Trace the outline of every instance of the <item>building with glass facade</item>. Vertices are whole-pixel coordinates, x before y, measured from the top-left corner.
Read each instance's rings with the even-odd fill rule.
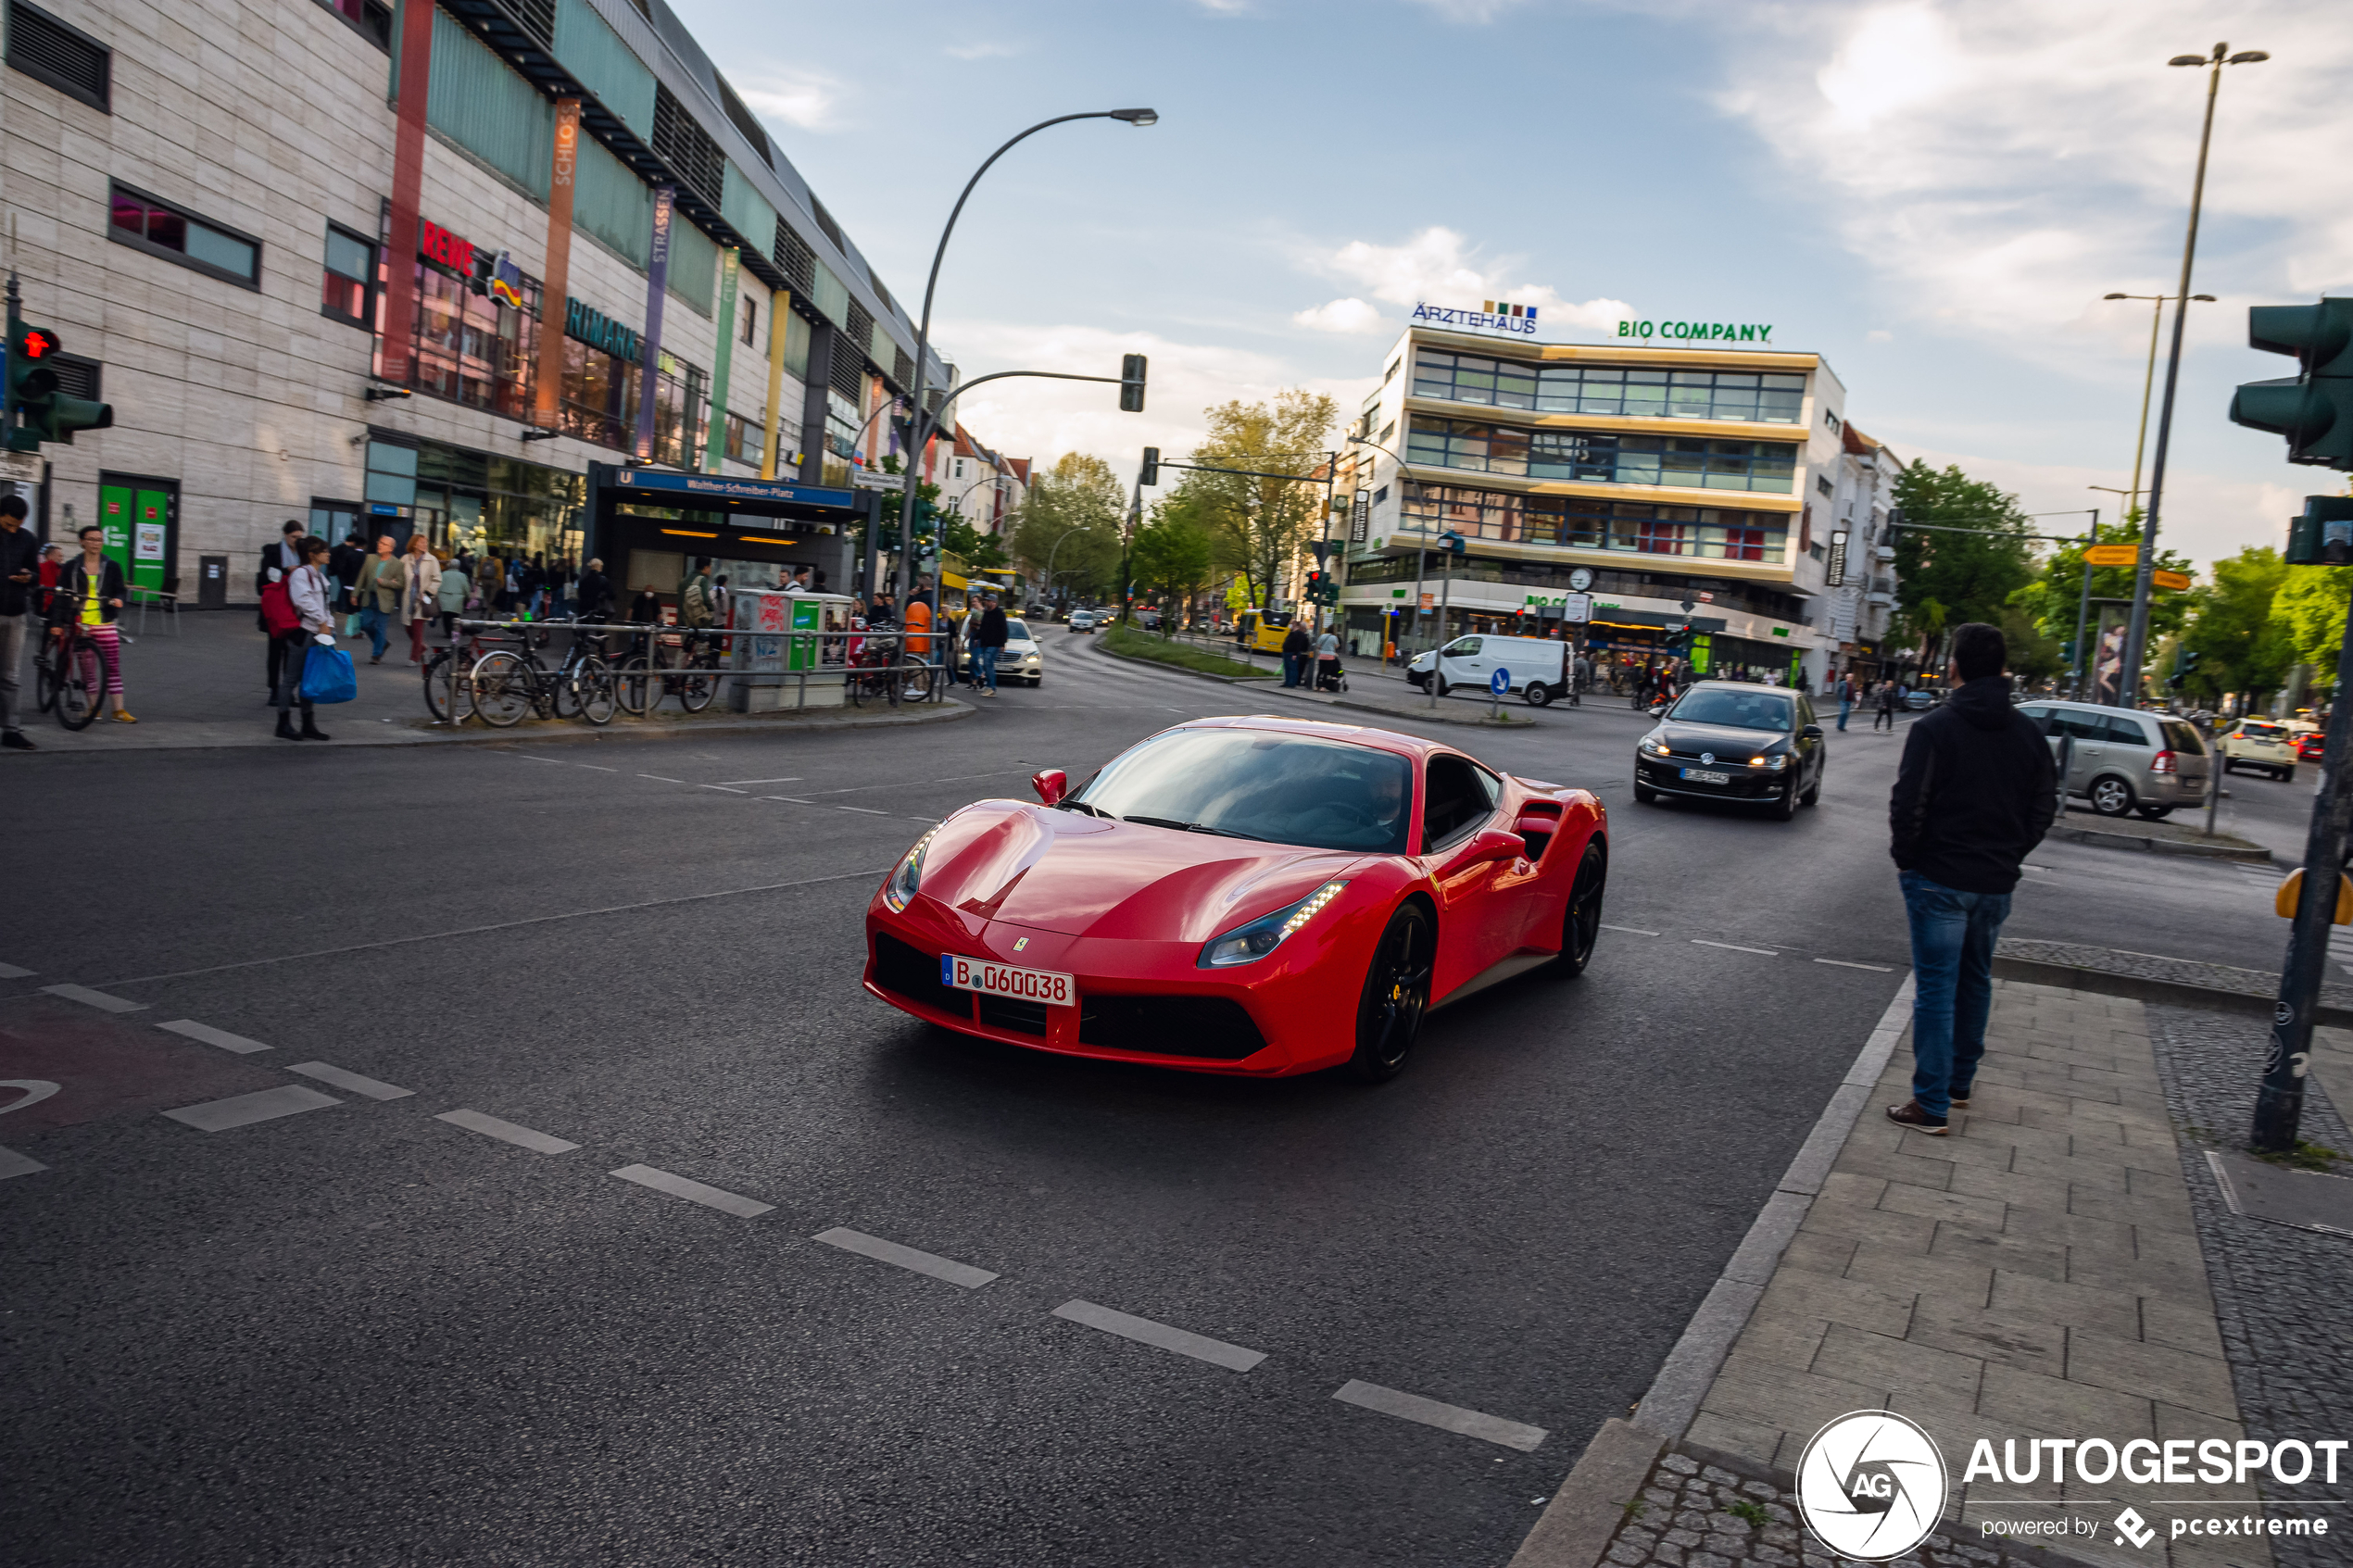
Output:
[[[258,553],[290,517],[333,534],[423,532],[434,545],[574,560],[598,546],[580,527],[587,464],[629,462],[846,486],[851,467],[891,449],[889,408],[912,383],[913,322],[664,0],[458,0],[393,7],[375,0],[245,0],[228,12],[190,0],[5,0],[6,68],[0,75],[0,161],[28,317],[61,337],[69,390],[111,403],[115,427],[43,450],[51,469],[38,502],[51,530],[99,520],[140,583],[250,598]],[[746,565],[740,582],[774,574],[779,559]]]
[[[1831,621],[1832,561],[1828,534],[1845,439],[1843,386],[1818,355],[1768,349],[1553,345],[1415,327],[1384,357],[1382,383],[1353,426],[1338,487],[1348,499],[1350,551],[1341,598],[1343,633],[1361,656],[1387,642],[1416,648],[1472,631],[1525,633],[1563,628],[1562,606],[1581,582],[1592,609],[1580,634],[1598,658],[1643,662],[1687,620],[1697,635],[1692,658],[1702,670],[1821,681],[1839,658]],[[1438,543],[1448,532],[1462,537],[1467,552],[1449,564]]]

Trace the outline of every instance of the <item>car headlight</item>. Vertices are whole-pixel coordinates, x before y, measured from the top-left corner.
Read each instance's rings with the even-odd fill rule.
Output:
[[[1749,760],[1749,766],[1771,771],[1781,771],[1788,766],[1789,757],[1787,753],[1778,753],[1768,756],[1764,755],[1753,756]]]
[[[1325,883],[1303,899],[1258,918],[1210,940],[1202,950],[1196,966],[1205,968],[1230,967],[1252,962],[1275,950],[1287,937],[1306,924],[1347,885],[1345,879]]]
[[[1639,749],[1648,755],[1662,757],[1669,755],[1668,747],[1657,736],[1646,736],[1639,745]]]
[[[883,889],[884,902],[894,912],[901,912],[918,891],[923,862],[927,847],[939,830],[936,825],[918,839],[889,875]]]

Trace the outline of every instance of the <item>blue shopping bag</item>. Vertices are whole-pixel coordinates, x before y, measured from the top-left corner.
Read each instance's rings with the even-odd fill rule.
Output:
[[[338,646],[321,646],[315,643],[306,650],[299,694],[304,701],[315,704],[332,704],[353,700],[357,695],[356,674],[351,655]]]

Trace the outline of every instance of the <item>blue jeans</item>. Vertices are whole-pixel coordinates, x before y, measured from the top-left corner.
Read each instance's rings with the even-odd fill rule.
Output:
[[[975,666],[975,683],[976,686],[984,684],[992,691],[997,688],[997,667],[1001,646],[978,646],[974,649]]]
[[[1982,1054],[1992,997],[1992,963],[1998,934],[2010,909],[2011,895],[1970,893],[1949,888],[1912,871],[1898,872],[1909,924],[1916,987],[1913,1015],[1914,1098],[1924,1111],[1941,1117],[1948,1115],[1953,1093],[1969,1094]]]
[[[380,659],[386,650],[388,639],[385,615],[371,603],[360,612],[361,625],[371,639],[372,656]]]
[[[1852,709],[1851,700],[1842,698],[1840,704],[1837,729],[1843,732],[1847,729],[1848,717]]]
[[[1281,684],[1285,687],[1297,687],[1300,684],[1300,656],[1287,653],[1282,656],[1284,671]]]

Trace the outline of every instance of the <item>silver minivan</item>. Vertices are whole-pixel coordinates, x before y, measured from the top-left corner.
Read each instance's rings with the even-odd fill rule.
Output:
[[[2021,704],[2019,711],[2037,721],[2050,737],[2056,757],[2062,737],[2070,740],[2067,794],[2087,799],[2095,812],[2114,818],[2136,811],[2148,820],[2162,819],[2176,807],[2203,804],[2212,756],[2202,734],[2186,721],[2171,715],[2113,709],[2076,702],[2038,700]]]

